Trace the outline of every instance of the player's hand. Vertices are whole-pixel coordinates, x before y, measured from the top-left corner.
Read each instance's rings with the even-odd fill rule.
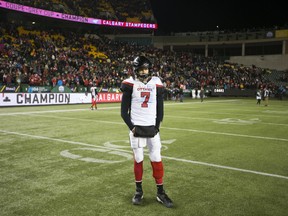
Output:
[[[135,130],[136,130],[134,126],[132,130],[131,130],[133,134],[135,134]]]
[[[155,136],[158,132],[159,134],[159,130],[160,131],[158,127],[155,127]]]

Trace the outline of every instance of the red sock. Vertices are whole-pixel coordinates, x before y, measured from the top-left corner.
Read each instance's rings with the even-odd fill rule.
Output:
[[[134,170],[135,180],[136,182],[140,182],[142,181],[143,171],[143,161],[142,161],[138,163],[134,160]]]
[[[151,163],[153,170],[153,176],[157,185],[162,185],[163,183],[164,170],[162,161],[158,162],[151,162]]]

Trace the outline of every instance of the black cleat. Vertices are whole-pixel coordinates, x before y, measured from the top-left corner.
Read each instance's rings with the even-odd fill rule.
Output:
[[[162,203],[162,204],[168,208],[172,208],[173,207],[173,203],[172,201],[165,192],[161,193],[157,193],[157,197],[156,197],[158,202]]]
[[[132,199],[132,203],[135,205],[140,205],[142,203],[143,195],[143,191],[136,191],[133,198]]]

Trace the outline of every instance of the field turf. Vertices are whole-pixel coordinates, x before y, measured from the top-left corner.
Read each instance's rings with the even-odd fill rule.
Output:
[[[174,202],[174,208],[168,209],[156,201],[156,189],[147,152],[145,156],[143,184],[144,198],[142,206],[133,206],[131,200],[135,190],[133,171],[133,158],[128,140],[128,130],[120,115],[120,103],[98,104],[98,110],[89,110],[90,104],[47,106],[13,107],[0,108],[0,216],[88,216],[92,215],[107,216],[132,216],[136,215],[157,216],[163,215],[230,216],[288,216],[288,101],[271,100],[268,106],[257,106],[255,98],[205,98],[203,103],[198,100],[185,98],[184,102],[165,101],[164,120],[160,129],[163,147],[162,153],[165,172],[164,185],[166,192]]]

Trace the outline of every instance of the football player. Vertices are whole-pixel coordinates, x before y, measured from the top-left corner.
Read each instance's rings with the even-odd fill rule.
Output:
[[[96,102],[98,94],[97,87],[96,88],[95,83],[92,84],[94,85],[90,88],[91,94],[91,99],[92,97],[90,109],[92,110],[96,109],[97,111],[97,102]]]
[[[133,204],[138,205],[142,203],[143,196],[142,183],[143,169],[144,151],[144,147],[148,147],[150,160],[157,189],[157,193],[156,198],[158,202],[162,203],[168,208],[173,207],[173,203],[166,193],[163,187],[163,181],[164,171],[161,156],[161,142],[159,132],[160,123],[163,119],[163,93],[164,89],[160,78],[156,76],[152,76],[151,70],[151,63],[149,59],[144,56],[137,56],[133,62],[133,70],[134,74],[129,78],[123,81],[121,85],[121,90],[123,93],[121,104],[121,116],[124,121],[130,130],[129,133],[130,143],[134,156],[134,172],[136,187],[136,191],[132,199]]]

